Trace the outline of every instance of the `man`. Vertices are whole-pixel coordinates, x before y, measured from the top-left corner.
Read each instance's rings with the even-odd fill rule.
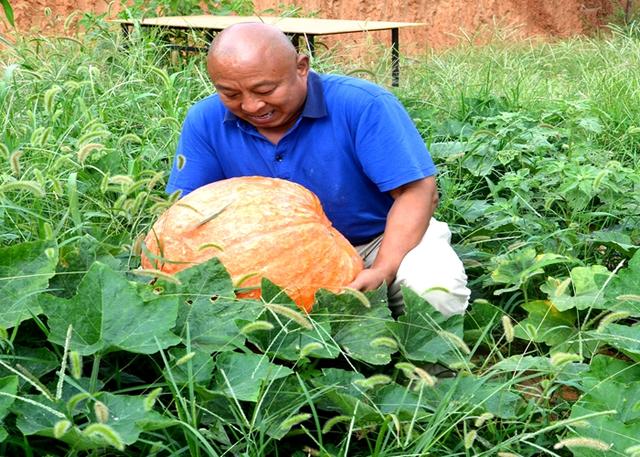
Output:
[[[390,304],[396,313],[402,302],[400,284],[406,284],[421,294],[443,313],[461,313],[466,308],[469,296],[464,268],[449,244],[450,234],[446,225],[431,218],[438,201],[435,178],[436,170],[423,141],[405,110],[394,96],[384,89],[363,80],[333,75],[319,75],[310,70],[308,57],[298,54],[286,36],[275,27],[260,23],[244,23],[229,27],[218,35],[211,46],[207,60],[207,69],[217,93],[195,104],[185,119],[167,191],[181,190],[184,195],[205,184],[226,178],[255,175],[275,177],[294,181],[316,193],[333,225],[359,249],[366,267],[349,286],[359,290],[373,290],[385,282],[390,286]]]

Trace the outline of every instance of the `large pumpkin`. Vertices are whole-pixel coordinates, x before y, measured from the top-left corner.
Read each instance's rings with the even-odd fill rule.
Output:
[[[142,267],[159,269],[169,274],[218,256],[235,282],[248,275],[252,275],[242,282],[241,287],[256,287],[244,296],[259,298],[261,278],[265,277],[284,289],[300,308],[310,311],[313,305],[315,293],[320,287],[335,291],[351,282],[363,267],[362,260],[354,248],[331,224],[323,212],[320,202],[314,194],[302,186],[285,180],[260,177],[244,177],[224,180],[203,186],[181,199],[161,215],[144,241],[148,250],[156,256],[161,256],[161,260],[142,256]]]

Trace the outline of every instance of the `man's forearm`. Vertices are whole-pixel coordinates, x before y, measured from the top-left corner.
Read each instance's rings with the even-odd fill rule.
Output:
[[[387,285],[392,282],[405,255],[419,243],[427,229],[438,201],[435,178],[430,177],[406,185],[393,191],[392,195],[395,200],[388,215],[385,230],[380,248],[372,267],[383,272]]]

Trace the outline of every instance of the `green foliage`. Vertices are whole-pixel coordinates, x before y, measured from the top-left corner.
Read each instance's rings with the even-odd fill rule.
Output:
[[[224,0],[220,1],[208,0],[201,1],[189,0],[134,0],[123,5],[123,11],[119,14],[123,17],[129,17],[140,18],[150,16],[178,16],[204,14],[228,15],[233,14],[248,16],[254,13],[254,5],[252,0]]]
[[[640,401],[640,387],[638,367],[622,360],[604,356],[595,356],[589,370],[580,375],[580,388],[584,393],[580,401],[573,406],[571,417],[578,418],[586,416],[591,413],[602,412],[608,413],[586,419],[584,423],[574,429],[573,434],[580,437],[596,439],[610,446],[609,450],[605,452],[587,448],[578,448],[574,449],[574,455],[589,456],[618,455],[623,452],[629,455],[634,455],[633,448],[639,446],[640,426],[640,412],[638,408]]]
[[[9,23],[13,26],[14,24],[14,19],[12,6],[8,0],[0,0],[0,4],[1,4],[5,15]]]
[[[6,247],[0,247],[0,295],[0,327],[10,328],[31,317],[38,315],[41,311],[37,296],[47,288],[49,279],[55,274],[55,268],[58,261],[58,255],[56,245],[49,241],[35,241]]]

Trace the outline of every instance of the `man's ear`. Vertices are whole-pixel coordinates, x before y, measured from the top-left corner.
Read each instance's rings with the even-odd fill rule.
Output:
[[[309,57],[306,55],[302,54],[298,54],[297,56],[297,60],[296,64],[297,71],[300,76],[306,76],[308,72],[310,69]]]

